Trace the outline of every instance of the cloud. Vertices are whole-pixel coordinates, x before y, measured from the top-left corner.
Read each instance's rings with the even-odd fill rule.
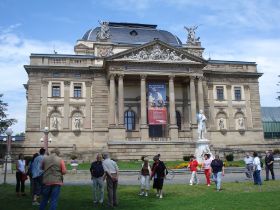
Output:
[[[25,95],[25,91],[22,85],[27,82],[28,78],[23,66],[29,64],[29,57],[31,53],[53,53],[54,47],[57,52],[62,54],[65,53],[73,53],[73,45],[71,44],[55,40],[53,41],[44,42],[40,40],[27,39],[18,35],[18,34],[14,32],[14,28],[20,27],[20,24],[16,24],[5,28],[0,28],[0,64],[1,80],[0,93],[4,93],[4,101],[9,104],[8,113],[10,118],[15,118],[19,121],[14,127],[15,132],[21,132],[25,130],[26,101]]]

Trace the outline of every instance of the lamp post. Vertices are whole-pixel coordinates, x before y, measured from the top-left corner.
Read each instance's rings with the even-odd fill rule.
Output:
[[[2,140],[7,141],[6,153],[5,158],[5,163],[4,180],[4,184],[6,184],[6,179],[7,171],[11,172],[10,171],[12,170],[12,166],[11,149],[11,141],[15,141],[14,137],[12,140],[11,138],[13,131],[11,127],[8,127],[5,133],[6,133],[7,137],[7,139],[5,138]]]
[[[48,143],[51,143],[52,139],[50,138],[48,138],[49,130],[48,126],[47,128],[46,126],[43,131],[44,132],[44,136],[45,137],[41,138],[41,142],[44,142],[44,149],[46,150],[46,154],[48,154]]]

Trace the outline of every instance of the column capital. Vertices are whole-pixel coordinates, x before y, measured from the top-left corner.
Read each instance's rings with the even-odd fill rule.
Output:
[[[145,74],[140,74],[141,80],[146,80],[147,75]]]
[[[118,74],[118,78],[121,79],[125,78],[124,77],[124,74]]]
[[[92,81],[86,81],[85,83],[86,87],[90,87],[92,85]]]
[[[194,76],[192,75],[188,77],[191,79],[189,80],[194,80],[198,77],[196,76]]]
[[[109,76],[110,80],[116,79],[115,78],[116,74],[110,74]]]
[[[212,84],[208,84],[208,89],[213,89],[213,84],[211,83]]]
[[[68,81],[64,81],[64,85],[66,86],[70,86],[70,83],[72,82]]]
[[[172,74],[170,75],[169,76],[169,80],[173,80],[175,77],[176,76]]]
[[[42,79],[42,84],[43,86],[47,86],[49,83],[49,81],[43,80]]]
[[[244,89],[249,89],[249,85],[245,84],[247,85],[244,85]]]
[[[231,89],[232,85],[228,85],[227,83],[226,87],[227,89]]]

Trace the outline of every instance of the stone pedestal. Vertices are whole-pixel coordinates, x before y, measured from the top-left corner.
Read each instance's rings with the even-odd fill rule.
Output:
[[[8,155],[5,157],[5,161],[3,167],[3,173],[5,173],[5,168],[6,166],[7,173],[12,173],[12,159],[10,155]],[[7,167],[6,165],[7,163]]]
[[[149,138],[149,129],[147,125],[141,125],[140,129],[141,135],[141,141],[147,141]]]
[[[169,128],[169,133],[171,141],[174,140],[172,141],[177,141],[178,139],[178,129],[177,125],[171,125]]]
[[[125,135],[125,128],[123,126],[120,126],[116,127],[110,127],[109,130],[109,139],[112,140],[125,140],[126,136]]]
[[[211,142],[207,139],[200,139],[196,141],[196,145],[195,156],[198,162],[198,163],[202,163],[204,159],[204,157],[203,159],[204,154],[210,154],[212,158],[213,156],[211,152],[209,147],[210,143]]]

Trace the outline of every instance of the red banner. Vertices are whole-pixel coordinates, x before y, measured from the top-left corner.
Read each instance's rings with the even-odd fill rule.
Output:
[[[154,108],[149,108],[148,111],[148,120],[150,125],[154,125],[167,124],[167,112],[166,107],[156,107]]]

